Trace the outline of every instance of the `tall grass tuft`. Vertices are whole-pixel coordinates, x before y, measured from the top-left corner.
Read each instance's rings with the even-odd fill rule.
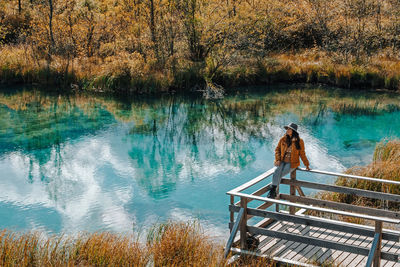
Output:
[[[358,166],[348,169],[346,173],[351,174],[389,180],[400,181],[400,139],[395,139],[393,140],[384,140],[377,144],[374,154],[372,163],[366,166]],[[345,203],[357,205],[377,207],[382,206],[395,210],[398,210],[400,204],[391,202],[387,203],[383,203],[379,200],[339,193],[325,193],[319,197]],[[400,186],[384,184],[375,182],[363,181],[341,177],[339,177],[335,183],[337,185],[380,192],[395,194],[400,194]]]
[[[36,266],[144,266],[228,266],[227,260],[223,258],[223,246],[212,240],[210,236],[206,235],[197,222],[169,222],[156,225],[149,231],[146,242],[140,242],[137,235],[124,235],[106,232],[98,233],[85,233],[71,236],[61,235],[47,236],[38,232],[21,233],[4,230],[0,232],[0,266],[19,266],[23,267]],[[253,257],[243,257],[229,266],[273,266],[273,262],[268,259],[260,259]]]
[[[86,263],[97,266],[145,266],[149,261],[149,252],[146,246],[141,245],[133,236],[125,236],[109,233],[97,233],[93,234],[89,234],[83,237],[78,238],[72,247],[73,247],[73,257],[68,261],[81,264]]]
[[[204,266],[219,266],[224,265],[224,261],[221,255],[222,248],[216,247],[207,236],[203,234],[199,224],[189,222],[191,223],[177,223],[173,224],[169,223],[156,226],[151,233],[150,239],[148,238],[152,251],[155,266],[187,266],[191,265]]]
[[[25,233],[16,233],[4,230],[0,234],[0,266],[145,266],[149,261],[149,250],[144,246],[138,242],[131,236],[125,236],[109,233],[104,233],[82,234],[76,237],[67,237],[63,235],[47,237],[38,233],[33,232]]]

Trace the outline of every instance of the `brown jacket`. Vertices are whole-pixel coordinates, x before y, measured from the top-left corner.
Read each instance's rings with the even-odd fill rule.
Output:
[[[306,156],[305,151],[304,142],[300,137],[300,150],[297,149],[294,143],[295,142],[292,142],[291,163],[291,168],[297,168],[300,164],[299,156],[301,158],[303,162],[306,167],[309,166],[309,162]],[[283,161],[286,150],[288,146],[287,145],[285,140],[287,136],[283,136],[280,140],[275,150],[275,161]]]

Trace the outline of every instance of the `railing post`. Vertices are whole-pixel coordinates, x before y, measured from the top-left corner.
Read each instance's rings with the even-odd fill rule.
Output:
[[[230,234],[232,231],[232,229],[234,221],[234,212],[232,211],[230,211],[230,225],[229,223]],[[234,204],[234,196],[232,195],[230,195],[230,205],[233,206]]]
[[[278,212],[280,211],[280,208],[279,204],[275,204],[275,211]],[[279,195],[279,188],[280,190],[279,186],[280,188],[279,184],[276,189],[277,198],[279,199],[280,198]]]
[[[279,212],[280,208],[279,209],[279,205],[277,202],[275,205],[275,211],[278,212]],[[279,184],[278,187],[276,189],[276,194],[279,200]]]
[[[290,188],[290,194],[291,196],[295,196],[296,194],[296,190],[295,185],[292,185],[291,183]],[[290,174],[290,179],[291,181],[295,181],[296,179],[296,170],[293,170]],[[294,213],[295,215],[295,207],[289,207],[289,213],[293,215]]]
[[[376,251],[374,257],[373,266],[378,267],[380,266],[381,260],[381,247],[382,235],[382,231],[383,223],[380,221],[375,221],[375,233],[377,233],[379,234],[379,238]]]
[[[240,205],[244,210],[244,212],[242,220],[240,226],[240,246],[242,250],[247,250],[247,198],[243,197],[241,197]]]

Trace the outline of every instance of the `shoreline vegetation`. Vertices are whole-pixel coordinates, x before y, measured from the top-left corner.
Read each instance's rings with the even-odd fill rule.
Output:
[[[51,0],[47,1],[25,0],[9,0],[0,2],[0,84],[30,84],[44,86],[56,86],[65,91],[79,90],[128,94],[170,92],[210,91],[220,96],[222,90],[241,86],[286,83],[317,83],[346,88],[359,88],[400,90],[400,5],[394,0],[303,0],[294,2],[273,0],[236,1],[196,0],[125,1],[105,0]]]
[[[354,166],[346,171],[347,174],[357,175],[382,179],[399,181],[400,177],[400,139],[394,139],[390,140],[384,140],[377,144],[374,153],[372,162],[366,166]],[[383,207],[390,210],[399,211],[399,205],[391,202],[339,193],[325,193],[319,195],[322,199],[355,205],[374,207],[376,208]],[[380,183],[367,181],[359,181],[355,179],[351,179],[340,177],[335,182],[336,185],[368,190],[393,194],[398,195],[400,194],[400,187],[395,185],[384,185]]]
[[[345,173],[348,174],[363,176],[389,180],[400,181],[400,139],[386,139],[376,144],[372,162],[365,166],[355,166],[348,169]],[[394,203],[389,201],[385,201],[340,193],[332,192],[322,192],[316,194],[316,198],[337,202],[360,206],[386,209],[394,211],[398,211],[399,207],[398,203]],[[377,182],[363,181],[342,177],[338,177],[335,182],[335,185],[380,192],[388,193],[398,195],[400,194],[400,187],[395,185],[382,184]],[[338,216],[337,220],[340,220],[352,223],[363,224],[370,223],[364,220],[345,216]],[[324,216],[332,216],[328,214],[323,214],[316,212],[309,212],[309,215]],[[393,225],[389,225],[388,228],[393,228]]]
[[[46,236],[38,232],[18,233],[5,230],[0,231],[0,266],[130,266],[239,266],[274,266],[272,261],[265,259],[259,259],[250,257],[241,259],[229,265],[228,260],[223,258],[223,245],[218,244],[205,234],[197,222],[170,222],[156,225],[148,233],[146,242],[140,242],[138,235],[123,235],[107,232],[89,233],[72,236],[62,235]]]

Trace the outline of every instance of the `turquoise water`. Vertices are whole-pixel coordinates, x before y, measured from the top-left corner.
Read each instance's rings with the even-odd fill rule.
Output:
[[[140,231],[155,223],[170,220],[199,220],[204,228],[218,236],[228,236],[227,224],[229,220],[227,191],[262,173],[273,166],[273,151],[279,139],[284,133],[283,126],[293,121],[300,125],[299,131],[306,144],[306,151],[312,168],[331,171],[342,171],[351,166],[370,164],[375,144],[384,138],[400,137],[399,96],[382,93],[346,93],[341,90],[304,88],[280,91],[265,88],[263,92],[243,92],[218,101],[179,96],[160,96],[156,98],[118,98],[81,95],[66,96],[33,91],[16,90],[0,92],[0,227],[15,230],[37,229],[52,233],[87,231],[108,231],[123,232]],[[299,174],[299,178],[329,183],[333,183],[333,178],[321,176],[306,176]],[[337,108],[339,101],[346,103],[347,107]]]

